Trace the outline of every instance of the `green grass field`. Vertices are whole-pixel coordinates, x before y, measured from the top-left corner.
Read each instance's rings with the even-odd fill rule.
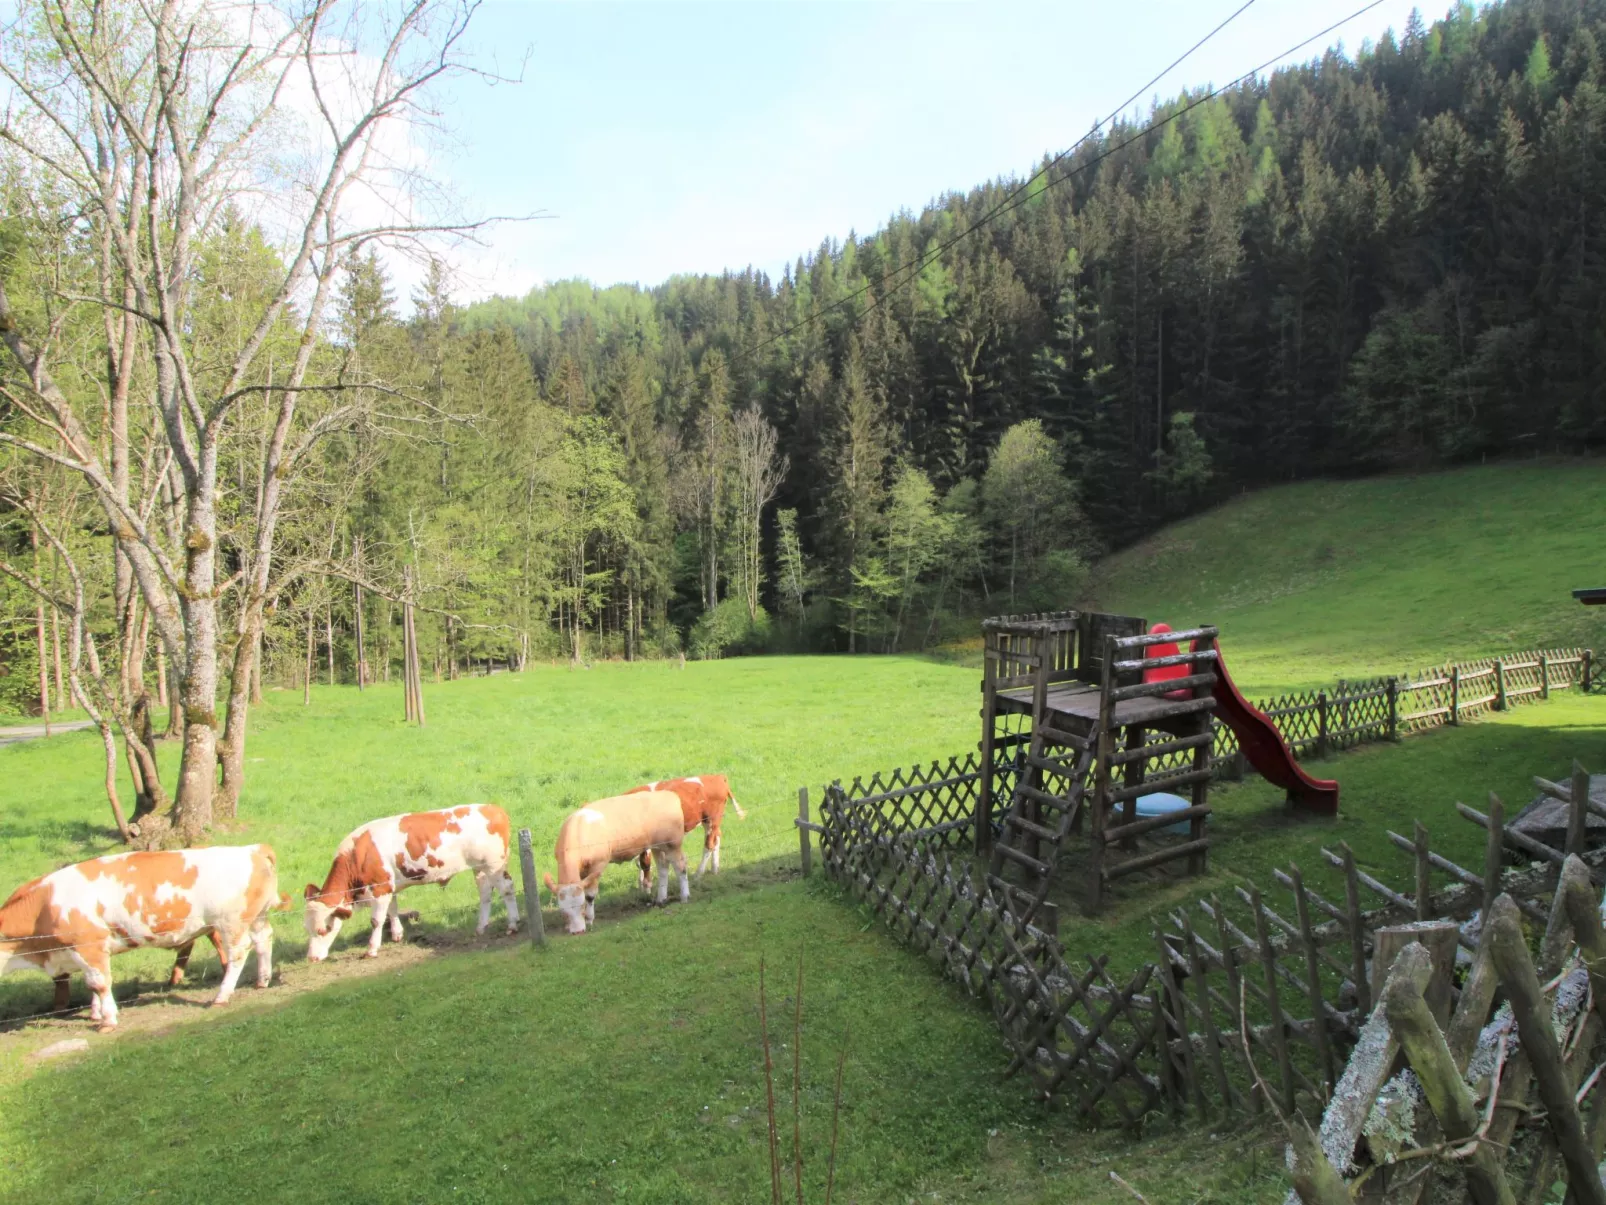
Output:
[[[405,727],[399,687],[277,692],[254,714],[242,816],[217,840],[273,842],[285,891],[322,876],[339,837],[373,816],[476,800],[498,801],[534,833],[545,866],[559,821],[576,804],[655,778],[707,770],[727,771],[750,818],[727,817],[723,875],[696,884],[690,905],[645,909],[624,867],[606,878],[596,931],[579,940],[557,936],[538,954],[521,938],[472,939],[472,883],[405,896],[423,915],[408,942],[367,963],[362,914],[321,966],[305,964],[299,915],[277,916],[279,978],[267,992],[244,987],[227,1013],[207,1012],[217,962],[198,952],[187,989],[161,989],[169,958],[140,952],[116,961],[124,1028],[103,1039],[79,1016],[15,1024],[51,1001],[42,975],[0,979],[0,1201],[211,1200],[238,1185],[271,1202],[332,1193],[353,1201],[756,1201],[768,1193],[757,991],[759,958],[768,959],[784,1147],[789,1147],[792,973],[805,958],[803,1092],[808,1199],[821,1201],[835,1053],[847,1041],[837,1201],[1131,1202],[1113,1170],[1155,1203],[1260,1203],[1282,1198],[1281,1144],[1269,1129],[1152,1126],[1144,1141],[1080,1130],[999,1075],[1007,1060],[986,1013],[822,881],[797,877],[796,788],[974,749],[979,701],[975,667],[916,658],[824,657],[556,668],[427,686],[428,728]],[[1100,578],[1101,603],[1157,618],[1221,622],[1229,663],[1251,692],[1522,646],[1595,640],[1565,589],[1588,580],[1588,536],[1568,511],[1598,505],[1606,478],[1575,464],[1293,488],[1236,503],[1119,558]],[[1379,878],[1403,884],[1410,874],[1384,833],[1423,818],[1438,850],[1477,865],[1483,836],[1453,811],[1496,790],[1514,807],[1532,796],[1529,775],[1563,776],[1572,758],[1606,767],[1606,699],[1568,694],[1478,723],[1339,755],[1311,767],[1342,782],[1343,816],[1319,824],[1286,817],[1278,793],[1256,779],[1215,789],[1211,872],[1201,880],[1134,882],[1098,920],[1061,915],[1070,953],[1108,952],[1123,967],[1148,958],[1151,928],[1171,909],[1250,880],[1277,896],[1271,869],[1296,861],[1319,889],[1332,887],[1318,850],[1344,839]],[[0,750],[0,888],[113,847],[95,734],[75,733]],[[89,1037],[88,1053],[42,1064],[31,1053],[64,1037]],[[1245,539],[1251,522],[1277,531],[1270,542]],[[170,779],[177,749],[161,749]]]
[[[1411,671],[1453,657],[1491,655],[1545,645],[1606,645],[1606,615],[1575,603],[1571,588],[1606,584],[1598,517],[1606,511],[1606,465],[1577,460],[1499,465],[1429,474],[1292,485],[1251,494],[1176,525],[1102,562],[1094,572],[1085,604],[1180,625],[1206,621],[1220,626],[1227,664],[1242,688],[1260,694],[1326,684],[1339,678]]]

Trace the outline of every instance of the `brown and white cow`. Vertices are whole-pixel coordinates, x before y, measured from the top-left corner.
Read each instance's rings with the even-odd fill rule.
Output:
[[[479,804],[388,817],[372,821],[351,832],[340,844],[322,887],[309,883],[304,890],[309,962],[323,961],[343,923],[359,904],[372,907],[372,926],[367,957],[377,957],[388,917],[392,941],[402,941],[403,927],[397,896],[402,889],[422,884],[445,884],[458,873],[471,870],[479,887],[480,903],[476,934],[484,934],[489,924],[493,888],[500,891],[506,910],[509,934],[517,932],[520,917],[513,882],[507,871],[511,828],[508,813],[495,805]]]
[[[257,986],[265,988],[271,979],[272,933],[268,911],[289,905],[278,891],[275,853],[269,845],[248,846],[116,854],[68,866],[21,886],[0,908],[0,971],[35,968],[55,978],[57,1007],[65,1007],[64,987],[68,974],[81,970],[92,993],[91,1016],[103,1033],[115,1028],[118,1010],[111,991],[110,957],[140,947],[185,949],[203,934],[213,934],[226,968],[214,1006],[229,1002],[251,948],[257,955]]]
[[[568,933],[579,934],[595,921],[595,903],[602,873],[610,863],[630,862],[649,849],[660,856],[656,900],[661,904],[667,901],[666,859],[679,875],[681,901],[689,900],[689,881],[682,846],[684,831],[680,798],[671,791],[646,791],[590,802],[570,814],[561,826],[554,851],[559,873],[557,884],[548,873],[544,882],[555,896]]]
[[[735,809],[739,818],[745,819],[745,812],[731,794],[726,775],[694,776],[647,784],[633,789],[631,793],[660,790],[672,791],[680,798],[685,832],[689,833],[701,824],[705,832],[704,852],[697,871],[699,878],[710,865],[714,874],[719,872],[719,856],[723,815],[727,802]],[[639,871],[638,882],[644,891],[651,882],[651,853],[644,850],[638,860]]]

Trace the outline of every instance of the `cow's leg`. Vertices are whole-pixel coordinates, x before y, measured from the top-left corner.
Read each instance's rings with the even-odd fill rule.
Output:
[[[682,847],[678,846],[671,851],[671,857],[679,878],[681,903],[688,901],[690,896],[688,866]]]
[[[644,892],[650,892],[652,887],[652,858],[650,850],[645,850],[637,857],[638,875],[638,886]]]
[[[271,923],[265,915],[260,915],[253,923],[251,931],[251,941],[257,960],[256,987],[265,988],[270,985],[272,974],[272,961],[273,933]]]
[[[170,986],[176,987],[183,982],[194,946],[194,939],[185,944],[176,951],[174,964],[169,979]]]
[[[242,972],[253,943],[253,935],[249,928],[242,927],[238,932],[227,929],[219,929],[216,935],[221,947],[227,951],[227,965],[217,994],[212,1003],[212,1007],[220,1007],[229,1003]]]
[[[389,912],[395,904],[395,893],[386,893],[375,897],[372,906],[372,928],[366,957],[373,958],[378,956],[383,939],[385,923]]]
[[[655,904],[664,905],[667,900],[667,894],[669,867],[669,862],[663,855],[663,850],[659,849],[659,855],[655,860],[657,867],[657,875],[655,897]]]
[[[711,823],[709,819],[705,817],[703,824],[705,837],[703,853],[698,866],[697,873],[700,878],[704,873],[710,862],[717,844],[717,830]]]
[[[600,886],[593,885],[586,888],[584,894],[585,902],[584,913],[585,921],[588,927],[595,927],[595,906]]]
[[[399,898],[399,892],[391,897],[392,903],[389,912],[389,928],[391,940],[396,943],[403,941],[405,934]],[[419,917],[417,912],[409,913],[409,919],[415,920]]]
[[[483,936],[488,928],[492,903],[493,886],[489,872],[477,871],[475,877],[480,899],[479,910],[475,932],[476,936]]]
[[[500,874],[498,885],[506,910],[508,931],[510,935],[518,932],[520,921],[520,914],[517,898],[517,892],[512,878],[505,870]]]
[[[113,996],[109,953],[104,948],[82,952],[78,955],[83,959],[85,980],[93,996],[91,1019],[98,1023],[98,1030],[103,1033],[111,1032],[117,1026],[118,1010]]]
[[[51,1011],[59,1013],[67,1010],[70,1002],[70,975],[64,973],[52,976],[54,987]]]

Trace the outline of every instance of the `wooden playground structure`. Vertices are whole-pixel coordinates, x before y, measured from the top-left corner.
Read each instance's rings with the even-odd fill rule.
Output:
[[[1143,618],[1092,612],[1065,612],[997,617],[985,621],[980,790],[976,804],[976,851],[990,857],[988,877],[1025,922],[1035,916],[1053,887],[1063,846],[1076,834],[1085,834],[1091,857],[1086,905],[1098,909],[1110,884],[1125,875],[1185,858],[1189,875],[1204,871],[1209,847],[1207,828],[1218,653],[1215,627],[1152,632]],[[1157,815],[1140,816],[1139,799],[1147,794],[1185,791],[1189,806]],[[993,832],[994,790],[1009,769],[1015,785],[998,833]],[[1139,840],[1185,822],[1187,838],[1140,847]]]

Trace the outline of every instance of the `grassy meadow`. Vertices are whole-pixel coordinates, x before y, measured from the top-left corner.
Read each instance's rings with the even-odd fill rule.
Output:
[[[341,836],[376,815],[492,800],[533,830],[544,869],[560,819],[577,804],[659,777],[724,770],[749,818],[727,813],[723,874],[696,884],[690,905],[646,909],[626,867],[608,872],[593,934],[553,940],[539,953],[522,938],[471,937],[475,892],[467,880],[403,897],[423,915],[406,942],[365,961],[366,915],[360,913],[325,964],[307,965],[298,912],[277,915],[276,984],[267,992],[244,986],[227,1013],[205,1010],[219,971],[210,950],[198,951],[185,988],[164,988],[169,956],[134,952],[113,965],[124,1007],[118,1035],[95,1036],[83,1014],[22,1022],[50,1004],[49,981],[26,973],[0,979],[0,1201],[214,1200],[223,1174],[270,1202],[330,1193],[355,1201],[751,1202],[766,1197],[767,1149],[757,995],[760,959],[767,960],[783,1150],[788,1150],[795,961],[804,959],[802,1106],[808,1200],[822,1201],[836,1052],[846,1043],[837,1201],[1132,1201],[1114,1171],[1156,1205],[1280,1201],[1281,1141],[1263,1126],[1223,1133],[1156,1120],[1142,1141],[1080,1130],[999,1075],[1007,1060],[986,1013],[821,880],[798,877],[796,788],[970,751],[978,741],[978,671],[964,659],[797,657],[559,667],[425,686],[428,728],[405,726],[399,686],[273,691],[252,717],[247,797],[218,842],[268,840],[278,849],[283,890],[320,880]],[[1094,579],[1101,605],[1170,620],[1220,622],[1229,666],[1250,694],[1540,644],[1600,643],[1597,623],[1566,592],[1592,580],[1589,534],[1575,517],[1606,502],[1606,476],[1576,462],[1292,487],[1235,502],[1115,557]],[[1201,879],[1128,881],[1097,920],[1062,912],[1061,931],[1071,954],[1109,952],[1116,970],[1147,959],[1153,926],[1197,897],[1252,881],[1279,899],[1271,870],[1295,861],[1318,891],[1335,888],[1319,850],[1345,840],[1378,878],[1405,884],[1410,870],[1385,835],[1422,818],[1437,850],[1478,866],[1483,834],[1453,811],[1497,791],[1513,808],[1532,798],[1530,775],[1564,776],[1572,759],[1606,768],[1606,699],[1568,693],[1482,721],[1334,756],[1309,767],[1342,783],[1342,816],[1322,823],[1287,816],[1279,793],[1257,779],[1215,788],[1211,871]],[[0,749],[0,888],[113,848],[95,733],[80,732]],[[88,1037],[90,1051],[44,1064],[33,1053],[65,1037]],[[93,1124],[84,1121],[87,1100],[115,1101]],[[161,747],[170,781],[178,749]]]
[[[1098,564],[1083,600],[1087,606],[1183,625],[1206,621],[1220,626],[1227,664],[1241,687],[1266,694],[1373,674],[1403,673],[1455,657],[1484,656],[1548,645],[1606,646],[1606,616],[1571,599],[1572,588],[1605,584],[1597,517],[1606,510],[1606,464],[1569,460],[1510,463],[1435,473],[1302,483],[1253,493],[1174,525]]]

